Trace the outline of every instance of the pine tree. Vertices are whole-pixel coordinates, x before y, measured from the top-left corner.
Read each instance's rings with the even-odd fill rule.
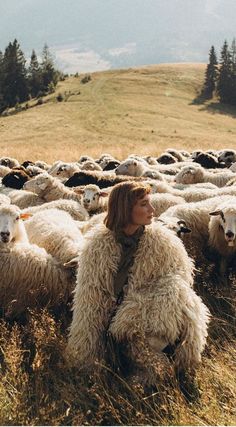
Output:
[[[42,78],[42,71],[39,64],[35,51],[33,49],[31,56],[30,64],[28,70],[28,74],[29,90],[32,97],[36,97],[38,94],[42,89],[42,83],[43,85]]]
[[[2,93],[5,106],[10,107],[14,106],[18,102],[22,102],[28,99],[29,94],[27,80],[27,73],[25,65],[26,61],[23,53],[20,48],[19,44],[16,39],[6,47],[2,63],[3,65],[3,70]]]
[[[231,97],[230,102],[232,105],[236,105],[236,42],[235,37],[232,42],[230,53],[231,53],[231,74],[232,72],[231,79]]]
[[[0,114],[4,111],[5,107],[5,105],[3,97],[3,75],[4,77],[3,70],[3,55],[1,51],[0,52]]]
[[[47,92],[51,86],[55,87],[57,83],[58,79],[58,74],[54,67],[52,56],[47,45],[45,43],[42,53],[42,62],[41,66],[42,70],[42,74],[43,90]]]
[[[233,84],[232,77],[232,58],[230,50],[229,50],[227,41],[225,41],[221,51],[220,68],[217,89],[220,98],[220,102],[225,103],[231,103],[232,95],[232,88]]]
[[[210,50],[209,57],[209,63],[208,63],[205,75],[205,80],[203,89],[202,93],[206,98],[211,99],[213,96],[214,92],[216,88],[218,73],[218,65],[217,58],[214,46],[212,46]]]

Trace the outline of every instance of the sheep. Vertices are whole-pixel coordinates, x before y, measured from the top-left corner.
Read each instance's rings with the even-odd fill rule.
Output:
[[[114,170],[120,165],[120,161],[116,160],[109,160],[103,168],[104,171],[110,171]]]
[[[81,196],[68,188],[65,187],[57,178],[53,177],[46,172],[40,174],[33,178],[29,181],[24,184],[24,189],[35,192],[38,196],[44,199],[44,201],[48,202],[59,199],[71,199],[80,202]]]
[[[13,169],[3,177],[2,181],[2,185],[4,185],[7,187],[17,189],[22,189],[23,186],[25,182],[27,182],[30,178],[26,170],[17,169],[15,170]]]
[[[236,162],[234,162],[234,164],[233,162],[229,168],[229,170],[230,170],[235,173],[236,171]]]
[[[3,177],[10,172],[11,172],[11,168],[10,168],[6,166],[0,165],[0,177]]]
[[[62,178],[70,178],[76,172],[80,171],[80,168],[78,164],[76,163],[65,163],[61,162],[58,166],[58,167],[53,170],[51,174],[51,175],[61,179]]]
[[[0,245],[3,243],[28,243],[28,238],[22,220],[23,219],[27,218],[28,214],[22,214],[17,206],[4,203],[0,205]]]
[[[170,153],[164,152],[162,155],[157,158],[157,162],[161,164],[166,164],[164,165],[176,163],[178,161],[177,158]]]
[[[35,163],[35,167],[36,166],[46,171],[48,171],[48,170],[51,166],[50,164],[46,163],[47,162],[41,160],[37,160]]]
[[[66,304],[71,297],[72,292],[74,288],[74,279],[70,270],[62,266],[50,255],[43,249],[35,245],[22,244],[15,244],[10,249],[6,243],[4,249],[1,247],[0,258],[1,279],[0,290],[0,307],[6,318],[14,318],[18,317],[29,309],[40,307],[57,307],[62,304]]]
[[[140,161],[135,159],[130,158],[120,163],[122,164],[120,164],[115,170],[115,173],[118,175],[127,175],[135,177],[140,177],[145,171],[146,173],[147,168],[144,163]]]
[[[170,207],[164,213],[160,215],[159,219],[167,225],[169,229],[175,230],[179,235],[181,232],[181,226],[184,224],[179,224],[179,220],[183,222],[188,229],[191,229],[191,233],[183,236],[184,243],[190,255],[198,262],[198,254],[202,251],[204,247],[207,247],[208,237],[208,227],[210,219],[209,213],[213,210],[222,202],[227,202],[233,198],[230,196],[222,196],[220,197],[215,197],[208,199],[202,201],[182,204]]]
[[[70,214],[73,219],[77,221],[85,221],[89,219],[89,215],[87,211],[81,204],[76,201],[68,199],[58,199],[60,200],[55,200],[51,202],[47,202],[42,204],[42,205],[30,207],[26,208],[22,210],[23,213],[27,213],[34,214],[41,211],[54,208],[59,209],[65,211]],[[0,203],[1,201],[1,194],[0,196]]]
[[[150,201],[154,209],[154,214],[152,214],[156,217],[158,217],[170,207],[178,204],[182,204],[186,202],[185,201],[182,197],[171,195],[173,194],[151,194]]]
[[[166,153],[168,153],[175,157],[178,161],[179,162],[181,162],[185,160],[189,155],[189,153],[187,153],[187,156],[182,153],[181,152],[177,150],[172,148],[168,148],[167,150],[166,148]]]
[[[5,204],[10,204],[11,202],[10,198],[7,196],[3,194],[0,194],[0,205]]]
[[[226,163],[227,166],[229,166],[233,163],[236,162],[236,150],[228,149],[224,149],[226,150],[222,150],[219,154],[218,159],[219,162],[223,162]]]
[[[90,184],[94,184],[98,185],[99,188],[102,189],[112,186],[120,182],[126,181],[129,180],[135,180],[139,181],[143,179],[139,177],[121,176],[116,176],[116,174],[112,173],[104,175],[103,173],[99,173],[98,171],[82,171],[77,173],[76,173],[63,184],[66,186],[71,187],[82,186]]]
[[[94,170],[101,171],[103,170],[101,166],[97,163],[94,161],[88,160],[84,162],[83,162],[80,168],[82,170]]]
[[[21,209],[28,208],[26,207],[33,206],[41,205],[46,201],[42,199],[38,196],[38,195],[32,192],[21,189],[19,190],[10,188],[3,186],[0,189],[0,194],[2,194],[6,195],[10,198],[11,202],[11,203],[16,205]]]
[[[82,190],[83,189],[79,190],[81,192],[82,196],[81,203],[84,208],[89,212],[89,214],[99,213],[107,209],[107,205],[108,199],[107,200],[108,192],[101,191],[99,187],[98,186],[93,184],[89,184]]]
[[[214,168],[225,168],[226,166],[227,165],[223,162],[218,162],[218,159],[214,156],[208,153],[199,153],[193,160],[193,162],[195,162],[199,164],[203,167],[207,169]]]
[[[78,163],[83,163],[87,161],[94,161],[94,160],[91,156],[83,155],[82,155],[79,160]]]
[[[175,176],[175,180],[177,183],[190,184],[201,182],[211,182],[219,187],[223,187],[229,180],[235,176],[233,172],[227,170],[227,171],[217,173],[213,173],[209,171],[205,171],[201,166],[193,165],[189,165],[191,166],[186,166],[180,170],[180,172]]]
[[[71,216],[66,212],[56,209],[50,209],[42,211],[36,213],[31,217],[25,221],[25,227],[30,243],[35,244],[43,248],[50,254],[63,264],[68,262],[79,254],[83,245],[83,239],[82,235]]]
[[[218,257],[217,270],[224,284],[227,283],[227,278],[226,278],[228,265],[236,255],[236,197],[232,197],[227,200],[223,202],[219,202],[217,206],[215,206],[214,210],[209,213],[210,217],[209,226],[209,245],[216,253]]]
[[[0,158],[0,165],[8,167],[12,169],[14,167],[20,167],[20,164],[17,159],[9,157],[4,157]]]

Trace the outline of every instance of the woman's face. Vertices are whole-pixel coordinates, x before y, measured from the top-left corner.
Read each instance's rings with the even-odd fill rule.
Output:
[[[133,226],[134,225],[140,226],[141,225],[149,225],[152,221],[154,210],[154,209],[151,204],[150,199],[150,195],[148,194],[142,198],[137,200],[137,201],[133,208],[131,218]]]

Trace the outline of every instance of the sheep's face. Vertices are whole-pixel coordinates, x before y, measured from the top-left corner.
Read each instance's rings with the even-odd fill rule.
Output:
[[[229,151],[224,151],[219,155],[218,160],[220,162],[225,162],[227,166],[231,165],[232,163],[236,161],[236,152],[233,150],[227,150]]]
[[[177,183],[188,184],[193,184],[197,182],[197,176],[199,175],[200,171],[200,167],[196,167],[189,166],[182,168],[182,170],[175,176],[175,180]]]
[[[229,247],[230,246],[235,246],[236,242],[236,208],[221,208],[223,209],[218,209],[210,213],[211,216],[216,216],[220,226],[220,229],[223,230],[225,239]]]
[[[99,206],[99,200],[102,196],[103,197],[107,196],[107,193],[100,191],[99,187],[96,188],[98,189],[93,189],[85,188],[85,190],[83,190],[82,203],[84,207],[88,212],[93,211],[95,211]]]
[[[71,168],[68,164],[64,163],[66,164],[62,164],[50,174],[53,176],[55,176],[63,178],[69,178],[70,176],[69,171]]]
[[[1,207],[0,210],[0,244],[7,244],[11,242],[18,233],[19,221],[21,217],[20,210],[19,210],[14,206],[8,206],[7,208],[5,207]]]
[[[122,175],[137,176],[137,172],[140,167],[139,165],[141,164],[139,161],[132,159],[128,160],[127,160],[119,165],[115,170],[115,173],[118,175]]]
[[[47,174],[41,174],[39,175],[25,183],[23,188],[26,190],[34,192],[39,195],[51,184],[52,178]]]

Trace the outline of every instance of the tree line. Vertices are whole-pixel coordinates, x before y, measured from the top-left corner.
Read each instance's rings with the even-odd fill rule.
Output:
[[[1,113],[8,108],[16,106],[16,104],[27,101],[32,98],[46,95],[46,94],[54,91],[61,73],[55,69],[52,56],[46,43],[43,48],[40,63],[34,50],[32,50],[29,66],[26,66],[26,60],[23,52],[16,38],[14,41],[9,43],[5,50],[4,55],[0,50],[0,113]]]
[[[218,64],[217,55],[214,46],[211,46],[209,54],[209,62],[206,69],[205,75],[204,86],[203,84],[202,94],[206,99],[210,99],[214,96],[218,96],[221,103],[225,103],[236,106],[236,42],[234,38],[230,47],[227,41],[225,41],[220,53],[220,59]]]

